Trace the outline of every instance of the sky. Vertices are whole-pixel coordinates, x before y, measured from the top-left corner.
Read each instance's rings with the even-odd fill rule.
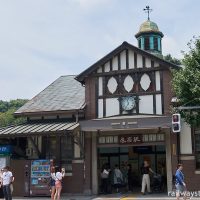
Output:
[[[181,51],[188,51],[187,44],[194,35],[199,37],[200,29],[200,1],[196,0],[139,0],[0,0],[0,87],[0,100],[7,101],[20,98],[23,99],[31,99],[55,80],[62,75],[77,75],[114,49],[120,45],[125,41],[137,46],[137,42],[135,35],[138,31],[141,24],[147,20],[147,15],[143,10],[148,4],[153,10],[150,14],[151,21],[156,22],[160,30],[164,35],[162,42],[163,56],[169,53],[174,57],[179,58],[183,57]]]

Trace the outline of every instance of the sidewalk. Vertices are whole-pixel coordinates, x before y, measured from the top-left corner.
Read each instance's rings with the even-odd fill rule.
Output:
[[[173,197],[168,197],[167,194],[150,194],[146,195],[136,194],[110,194],[108,195],[88,196],[66,195],[61,197],[61,200],[174,200],[177,198]],[[50,200],[50,197],[14,197],[13,200],[26,200],[24,199],[31,200]],[[196,197],[190,198],[190,197],[187,199],[196,200],[200,200],[200,197]]]

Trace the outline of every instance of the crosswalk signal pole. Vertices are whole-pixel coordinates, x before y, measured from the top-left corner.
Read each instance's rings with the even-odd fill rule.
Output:
[[[172,115],[172,129],[173,133],[176,133],[177,139],[177,161],[179,164],[180,160],[180,139],[181,123],[181,117],[179,113],[176,113]]]

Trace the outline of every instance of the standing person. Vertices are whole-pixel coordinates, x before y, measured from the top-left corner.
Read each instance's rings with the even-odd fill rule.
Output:
[[[144,161],[142,168],[141,166],[142,180],[142,187],[141,192],[144,196],[146,187],[147,185],[147,189],[148,193],[151,193],[150,184],[150,172],[153,173],[154,173],[152,169],[150,167],[148,161]]]
[[[10,185],[13,179],[13,175],[11,171],[9,171],[9,167],[7,165],[4,169],[2,176],[3,191],[5,200],[12,200],[12,197]]]
[[[183,171],[182,173],[183,168],[182,164],[178,164],[177,166],[176,175],[175,173],[176,182],[175,180],[176,194],[176,199],[179,200],[180,198],[180,194],[184,192],[185,190],[186,192],[186,185],[184,181],[184,176]],[[184,200],[186,199],[186,195],[185,194],[183,198]]]
[[[109,180],[109,176],[110,170],[108,164],[105,164],[102,169],[101,175],[102,191],[105,195],[106,194],[108,193]]]
[[[128,191],[132,191],[133,189],[133,182],[132,177],[133,179],[132,174],[132,168],[131,164],[128,164]]]
[[[121,168],[121,170],[123,178],[122,182],[123,188],[124,186],[126,191],[127,190],[128,180],[128,167],[124,165],[126,164],[122,163]]]
[[[120,170],[118,165],[116,163],[115,168],[113,174],[114,172],[113,176],[114,174],[114,185],[116,189],[117,192],[119,192],[119,188],[121,187],[123,179],[123,176]]]
[[[3,169],[1,169],[0,174],[0,198],[3,198],[4,200],[3,190],[2,181]]]
[[[52,188],[50,189],[51,195],[51,199],[54,200],[54,196],[56,191],[55,184],[56,179],[55,168],[53,165],[51,168],[50,186]]]
[[[55,168],[55,187],[56,191],[54,196],[54,200],[60,200],[60,198],[62,187],[62,178],[64,177],[65,173],[65,171],[63,167],[60,173],[60,170],[58,166],[56,167]]]
[[[12,179],[10,184],[11,196],[13,193],[14,189],[13,184],[15,179],[14,174],[12,177]],[[13,174],[13,172],[12,172],[9,167],[9,171],[11,171],[12,173]]]

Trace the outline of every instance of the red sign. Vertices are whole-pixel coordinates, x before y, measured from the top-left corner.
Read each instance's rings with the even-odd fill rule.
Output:
[[[142,135],[126,135],[122,136],[119,136],[119,144],[133,144],[142,143],[143,142],[142,139]]]

